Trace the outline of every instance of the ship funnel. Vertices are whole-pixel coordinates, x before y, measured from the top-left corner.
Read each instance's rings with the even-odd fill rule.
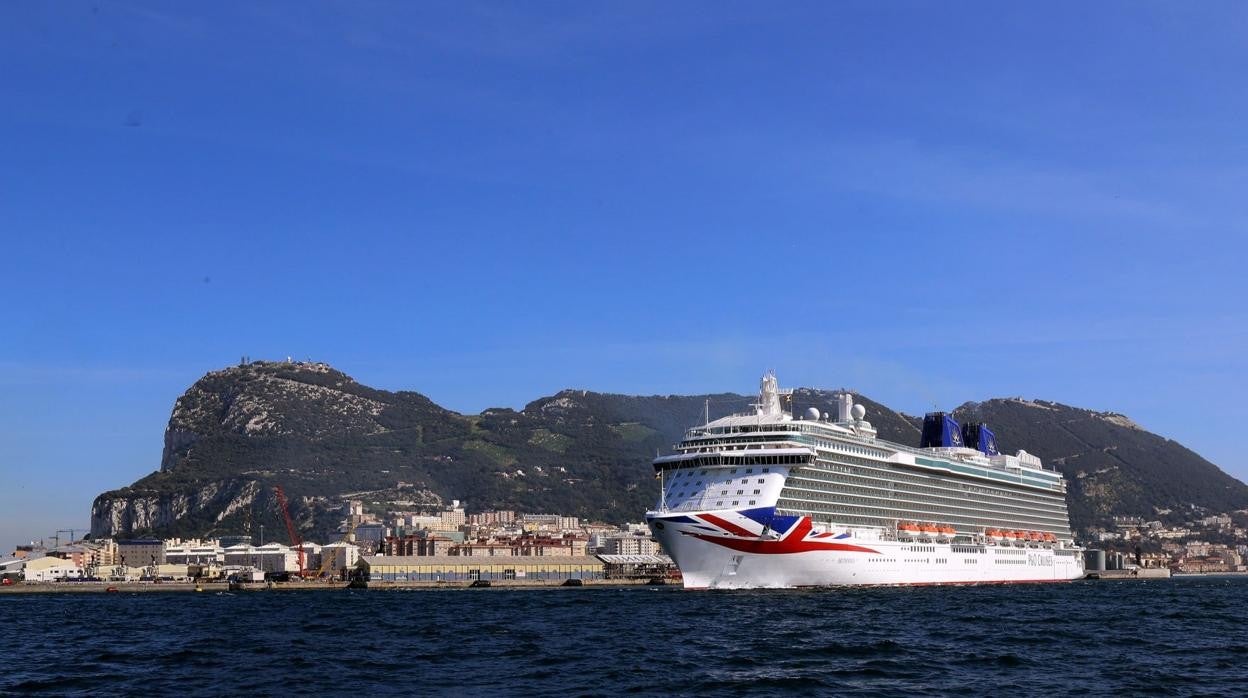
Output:
[[[998,451],[994,434],[985,423],[972,422],[962,426],[963,443],[970,448],[975,448],[987,455],[991,456],[998,455]]]
[[[963,439],[960,426],[949,414],[942,412],[935,412],[925,415],[921,440],[920,448],[963,447],[965,443]]]

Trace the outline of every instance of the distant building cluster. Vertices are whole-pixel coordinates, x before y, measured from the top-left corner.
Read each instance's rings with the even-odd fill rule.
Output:
[[[576,517],[546,513],[520,513],[510,510],[492,510],[467,515],[456,500],[444,510],[431,513],[398,512],[391,515],[389,525],[373,520],[356,525],[356,541],[374,544],[377,553],[389,556],[521,557],[580,557],[588,555],[661,555],[662,551],[643,524],[620,526],[583,522]]]
[[[295,548],[275,542],[254,546],[247,536],[234,536],[215,539],[146,539],[82,541],[46,548],[36,545],[19,546],[10,559],[0,560],[0,575],[10,579],[35,582],[90,580],[109,581],[183,581],[241,576],[251,578],[253,572],[281,575],[298,574],[301,549],[303,554],[305,576],[342,578],[355,567],[360,557],[359,546],[346,542],[324,545],[306,542]]]
[[[542,578],[547,575],[586,579],[620,576],[659,576],[673,574],[676,568],[641,522],[622,526],[582,521],[571,515],[493,510],[468,514],[458,500],[434,511],[401,511],[379,503],[368,511],[360,499],[345,503],[343,524],[338,531],[339,542],[323,545],[306,541],[296,548],[276,542],[254,541],[251,536],[225,536],[209,539],[181,539],[81,540],[48,548],[38,545],[20,546],[11,558],[0,560],[0,576],[13,581],[41,582],[95,580],[106,581],[181,581],[218,578],[271,579],[303,573],[305,578],[347,579],[356,569],[382,580],[445,579],[488,579],[494,567],[498,579]],[[501,560],[485,565],[485,558]]]
[[[1177,513],[1170,509],[1156,509],[1157,520],[1147,520],[1142,517],[1113,517],[1112,526],[1092,529],[1087,533],[1092,546],[1133,551],[1126,557],[1138,567],[1165,567],[1176,573],[1211,573],[1248,572],[1245,560],[1248,556],[1248,510],[1239,510],[1227,513],[1212,513],[1192,505],[1186,511]],[[1167,518],[1172,523],[1164,523],[1161,518]]]

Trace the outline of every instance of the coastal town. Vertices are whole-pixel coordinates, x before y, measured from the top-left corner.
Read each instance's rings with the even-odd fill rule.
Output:
[[[363,502],[354,499],[345,504],[337,541],[322,544],[299,540],[298,533],[285,532],[286,542],[266,538],[262,526],[257,535],[224,535],[212,538],[78,539],[71,530],[66,540],[41,541],[19,546],[10,557],[0,560],[0,579],[4,585],[96,582],[107,584],[229,581],[234,584],[271,584],[297,580],[329,583],[365,579],[375,583],[504,583],[532,585],[610,581],[627,582],[663,581],[677,574],[671,559],[664,554],[643,523],[616,525],[583,521],[574,516],[494,510],[468,514],[458,500],[435,511],[386,511],[384,515],[368,512]]]
[[[262,586],[296,581],[329,584],[364,579],[374,584],[479,584],[550,585],[593,582],[659,582],[679,579],[679,572],[643,523],[614,525],[558,514],[492,510],[468,513],[458,500],[435,510],[372,512],[361,500],[344,502],[342,523],[333,542],[322,543],[276,539],[262,528],[251,535],[225,535],[209,538],[143,538],[90,540],[62,530],[50,541],[31,541],[0,560],[0,584],[58,586],[129,583],[143,584],[232,582]],[[1194,506],[1183,517],[1170,510],[1156,510],[1157,519],[1114,517],[1112,526],[1092,528],[1084,537],[1090,571],[1113,569],[1166,570],[1174,574],[1248,573],[1248,510],[1212,514]]]

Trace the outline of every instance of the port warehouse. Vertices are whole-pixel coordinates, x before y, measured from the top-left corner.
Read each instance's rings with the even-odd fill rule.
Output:
[[[605,562],[597,557],[587,556],[568,557],[530,556],[366,556],[359,559],[358,568],[371,581],[502,581],[506,580],[561,581],[569,579],[600,580],[625,576],[631,571],[630,566]]]

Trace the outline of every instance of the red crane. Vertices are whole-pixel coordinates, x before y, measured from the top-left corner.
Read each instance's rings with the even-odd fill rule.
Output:
[[[298,576],[302,578],[304,575],[305,562],[304,557],[304,551],[302,547],[302,541],[295,527],[289,512],[288,505],[284,492],[280,486],[274,486],[274,491],[278,500],[284,519],[291,545],[297,549],[298,559]]]

